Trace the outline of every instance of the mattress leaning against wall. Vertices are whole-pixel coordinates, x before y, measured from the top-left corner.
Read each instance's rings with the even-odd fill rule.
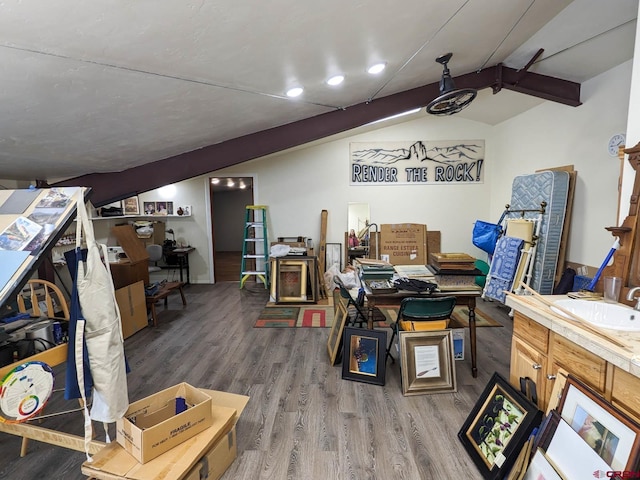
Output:
[[[565,171],[545,171],[536,173],[518,176],[513,180],[510,210],[538,209],[543,201],[547,203],[546,209],[541,221],[540,236],[537,245],[532,275],[529,285],[539,293],[545,295],[552,294],[560,250],[570,182],[570,174]],[[534,212],[526,212],[523,217],[534,219],[539,215]]]

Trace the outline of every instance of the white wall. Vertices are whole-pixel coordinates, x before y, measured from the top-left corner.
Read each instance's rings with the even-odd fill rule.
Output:
[[[622,194],[622,206],[619,218],[619,224],[621,224],[628,212],[630,196],[631,195],[635,178],[635,172],[628,162],[625,162],[623,177]],[[640,110],[637,108],[629,109],[626,134],[626,146],[629,148],[637,145],[640,141]],[[633,60],[633,73],[631,83],[631,90],[628,104],[636,106],[640,104],[640,54],[635,54]],[[637,23],[634,52],[640,52],[640,23]]]
[[[530,173],[540,169],[573,164],[577,174],[577,179],[566,260],[599,267],[615,239],[604,227],[616,225],[620,163],[619,158],[610,156],[607,151],[608,140],[614,133],[625,132],[628,107],[632,65],[629,61],[582,84],[581,92],[582,106],[572,107],[550,102],[546,102],[494,128],[495,158],[498,168],[492,170],[492,186],[491,205],[492,217],[498,215],[509,201],[512,183],[515,176]]]

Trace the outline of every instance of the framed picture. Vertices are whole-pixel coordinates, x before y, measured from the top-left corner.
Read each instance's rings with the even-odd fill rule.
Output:
[[[166,215],[168,214],[167,209],[167,202],[156,202],[155,210],[155,214],[158,215]]]
[[[362,328],[350,327],[345,327],[343,337],[342,379],[344,379],[379,385],[385,385],[385,357],[387,337],[387,332],[384,330],[371,330]]]
[[[537,450],[533,456],[524,476],[524,480],[562,480],[562,477],[560,476],[542,450]]]
[[[123,215],[140,215],[139,205],[139,201],[137,196],[133,196],[123,200],[122,203]]]
[[[437,330],[433,331],[399,331],[400,357],[400,364],[402,384],[402,392],[404,396],[434,393],[449,393],[457,391],[456,374],[454,362],[453,334],[451,330]]]
[[[343,333],[345,326],[349,320],[349,316],[346,304],[340,299],[336,301],[336,307],[334,313],[334,320],[329,335],[327,343],[327,347],[331,365],[335,365],[341,361],[342,357],[343,337]]]
[[[342,243],[326,243],[325,256],[325,265],[328,270],[332,265],[336,264],[339,270],[342,271],[342,253],[341,255],[342,247]]]
[[[307,264],[305,261],[291,260],[283,260],[277,259],[276,278],[276,303],[285,302],[307,302]]]
[[[558,408],[562,417],[579,435],[614,471],[637,470],[640,454],[640,426],[624,413],[616,408],[575,377],[569,374]]]
[[[523,395],[511,386],[505,378],[495,372],[458,433],[458,437],[481,473],[484,479],[496,480],[503,477],[510,469],[528,438],[532,430],[540,424],[543,413]]]
[[[155,215],[156,213],[156,202],[152,202],[144,201],[143,204],[144,214],[147,215]]]

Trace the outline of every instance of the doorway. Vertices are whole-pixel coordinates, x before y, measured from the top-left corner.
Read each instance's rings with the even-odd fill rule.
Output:
[[[253,187],[253,177],[211,177],[209,181],[211,205],[211,216],[214,274],[214,282],[240,281],[245,222],[246,206],[254,204]]]

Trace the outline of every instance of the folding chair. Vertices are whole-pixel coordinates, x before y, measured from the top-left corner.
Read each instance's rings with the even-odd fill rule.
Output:
[[[391,350],[395,336],[401,331],[434,330],[443,330],[448,328],[450,318],[456,303],[456,299],[453,295],[443,297],[423,297],[419,298],[413,297],[404,298],[401,302],[396,321],[391,325],[392,331],[392,337],[386,352],[385,361],[390,357],[394,363],[396,361],[391,354]]]
[[[338,285],[342,299],[346,299],[347,303],[346,308],[349,315],[349,320],[348,325],[353,326],[359,326],[361,327],[367,323],[368,315],[364,308],[364,299],[365,297],[364,290],[360,290],[357,298],[355,300],[342,281],[338,276],[334,276],[334,282]]]

